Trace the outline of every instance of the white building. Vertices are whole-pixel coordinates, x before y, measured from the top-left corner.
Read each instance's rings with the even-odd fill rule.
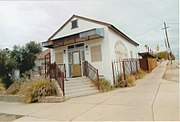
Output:
[[[45,42],[43,42],[43,46],[51,49],[51,62],[55,62],[59,64],[65,64],[66,68],[66,77],[81,77],[85,75],[84,70],[84,61],[87,61],[93,66],[99,70],[99,75],[102,75],[113,84],[112,67],[112,60],[115,59],[133,58],[137,58],[138,54],[137,51],[137,47],[139,44],[134,41],[127,36],[114,26],[110,24],[103,22],[87,18],[80,16],[74,15],[62,26]]]

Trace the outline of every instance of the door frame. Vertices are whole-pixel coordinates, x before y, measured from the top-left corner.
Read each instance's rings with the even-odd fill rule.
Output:
[[[81,50],[74,50],[76,51],[72,51],[72,72],[71,76],[74,77],[73,74],[73,68],[74,62],[74,58],[73,54],[78,52],[79,56],[78,58],[79,58],[80,72],[81,72],[80,76],[77,76],[78,77],[82,77],[82,69],[81,56]],[[76,77],[76,76],[75,76],[75,77]]]
[[[81,77],[85,76],[84,70],[83,66],[84,67],[85,54],[84,43],[80,43],[76,44],[69,45],[66,47],[67,51],[67,62],[68,60],[67,66],[68,64],[67,69],[68,75],[71,79],[72,77],[72,67],[73,61],[72,63],[73,54],[72,56],[73,52],[79,51],[80,52],[80,56],[79,59],[80,57],[81,69],[81,74],[82,72]],[[76,46],[80,44],[83,46]]]

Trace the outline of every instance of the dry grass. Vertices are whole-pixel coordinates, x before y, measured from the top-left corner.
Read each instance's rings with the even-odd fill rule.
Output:
[[[100,92],[106,92],[112,90],[112,87],[111,84],[108,82],[109,81],[103,78],[101,78],[99,79],[100,87]]]
[[[122,88],[127,86],[127,84],[125,80],[124,79],[123,75],[118,75],[117,80],[116,78],[116,82],[114,86],[116,88],[121,87]]]
[[[21,87],[21,85],[25,83],[26,82],[27,82],[26,78],[20,78],[20,79],[16,81],[9,87],[8,88],[6,91],[6,94],[14,95],[18,93],[20,91]]]
[[[136,84],[135,80],[135,76],[134,75],[130,75],[126,77],[127,86],[130,87],[137,85]]]
[[[146,72],[144,70],[140,69],[135,75],[136,79],[140,79],[144,77],[146,74]]]
[[[39,101],[40,99],[46,96],[51,96],[56,95],[56,93],[55,88],[54,88],[52,83],[44,79],[40,79],[42,80],[38,80],[30,83],[26,89],[25,88],[24,95],[24,99],[25,97],[24,101],[28,103]]]
[[[4,90],[5,92],[5,87],[3,83],[1,81],[0,84],[0,95]]]
[[[33,78],[29,79],[25,78],[22,78],[17,81],[16,81],[6,90],[6,94],[14,95],[18,95],[23,97],[24,98],[24,102],[29,103],[37,101],[45,96],[51,96],[56,95],[56,91],[54,87],[53,88],[53,84],[46,79],[41,77],[39,78]]]

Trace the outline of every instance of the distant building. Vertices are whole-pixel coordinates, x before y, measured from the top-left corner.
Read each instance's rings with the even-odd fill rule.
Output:
[[[36,56],[35,65],[36,65],[35,70],[38,74],[39,75],[44,75],[45,71],[45,58],[44,60],[45,54],[46,56],[49,52],[50,54],[50,49],[47,49],[41,52],[41,53]]]

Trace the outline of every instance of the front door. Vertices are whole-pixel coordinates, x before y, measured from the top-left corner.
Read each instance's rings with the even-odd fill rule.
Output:
[[[72,77],[81,77],[82,75],[81,68],[81,64],[80,51],[76,51],[72,52]]]

